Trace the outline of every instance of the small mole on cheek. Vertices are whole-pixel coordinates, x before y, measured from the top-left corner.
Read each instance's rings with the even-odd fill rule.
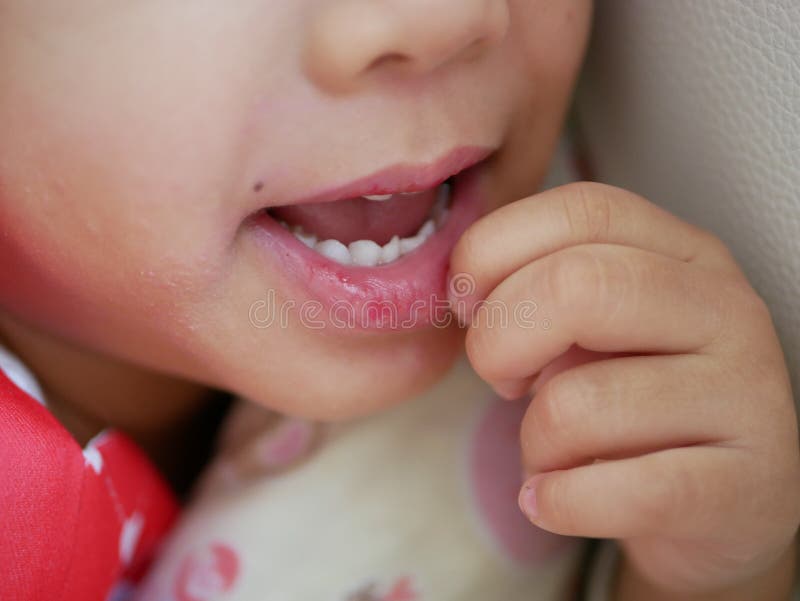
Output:
[[[264,185],[262,181],[258,181],[253,187],[254,192],[259,192],[263,189]]]

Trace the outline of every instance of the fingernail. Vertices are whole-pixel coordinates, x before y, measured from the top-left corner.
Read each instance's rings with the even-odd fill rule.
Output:
[[[539,474],[531,478],[523,485],[518,498],[519,507],[528,518],[533,522],[538,516],[538,507],[536,493],[537,484],[543,475]]]

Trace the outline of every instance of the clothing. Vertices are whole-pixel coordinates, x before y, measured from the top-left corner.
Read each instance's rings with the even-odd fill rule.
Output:
[[[158,544],[177,517],[178,503],[171,491],[141,450],[125,435],[113,429],[103,431],[82,448],[48,410],[42,390],[34,377],[18,359],[0,346],[0,567],[0,598],[4,601],[124,601],[146,570]]]
[[[242,400],[230,417],[216,457],[197,488],[193,500],[148,573],[153,554],[177,517],[178,505],[172,493],[136,445],[119,432],[107,429],[82,449],[47,410],[43,390],[21,362],[0,347],[0,601],[490,601],[547,601],[575,599],[584,541],[555,536],[531,526],[515,505],[521,481],[518,431],[526,403],[499,401],[462,361],[434,390],[391,410],[351,423],[325,427],[278,416]],[[587,601],[607,600],[616,559],[614,544],[606,542],[584,578]],[[564,143],[557,153],[556,168],[570,153]]]
[[[499,401],[462,360],[443,382],[427,393],[386,412],[345,424],[322,426],[277,416],[242,399],[227,422],[216,457],[134,601],[553,601],[609,601],[617,564],[616,545],[610,541],[592,541],[591,546],[600,550],[581,563],[587,542],[556,536],[533,527],[520,513],[515,499],[522,483],[518,428],[527,403]],[[575,154],[568,141],[561,140],[547,187],[575,179]]]
[[[316,427],[312,434],[310,423],[288,418],[254,432],[251,425],[270,412],[243,401],[233,411],[217,456],[189,502],[181,520],[137,596],[137,601],[552,601],[572,598],[572,584],[582,549],[582,541],[550,534],[531,525],[518,508],[517,497],[522,481],[518,428],[528,403],[499,400],[462,359],[442,382],[426,393],[389,410],[350,422]],[[259,474],[252,464],[260,451],[266,468]]]
[[[241,400],[224,429],[217,455],[150,575],[135,601],[550,601],[574,598],[583,541],[553,535],[532,526],[517,507],[517,497],[522,481],[518,428],[527,403],[500,401],[463,361],[434,389],[389,411],[349,423],[314,428],[307,422],[281,417]],[[580,161],[568,137],[558,147],[545,188],[577,179]]]

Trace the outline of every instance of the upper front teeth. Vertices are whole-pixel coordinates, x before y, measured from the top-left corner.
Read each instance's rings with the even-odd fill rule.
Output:
[[[372,201],[381,202],[389,200],[393,198],[396,194],[380,194],[376,195],[364,195],[363,198]],[[423,192],[401,192],[396,195],[403,196],[408,196],[417,195]]]

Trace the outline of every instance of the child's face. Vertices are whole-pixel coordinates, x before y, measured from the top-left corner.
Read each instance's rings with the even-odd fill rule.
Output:
[[[591,10],[591,0],[176,0],[114,1],[0,0],[0,312],[86,347],[249,396],[278,410],[315,417],[346,417],[398,401],[431,382],[446,368],[459,347],[458,329],[428,326],[430,297],[442,297],[448,252],[458,235],[480,213],[534,192],[546,168],[583,52]],[[329,239],[390,241],[393,234],[411,238],[431,210],[438,182],[486,157],[490,157],[455,181],[448,217],[426,244],[389,265],[346,267],[322,257],[283,231],[264,207]],[[380,203],[359,198],[363,194],[422,191]],[[396,327],[381,327],[377,315],[388,310]],[[339,201],[344,197],[356,200],[299,206],[309,200]],[[360,261],[376,248],[367,244]]]

